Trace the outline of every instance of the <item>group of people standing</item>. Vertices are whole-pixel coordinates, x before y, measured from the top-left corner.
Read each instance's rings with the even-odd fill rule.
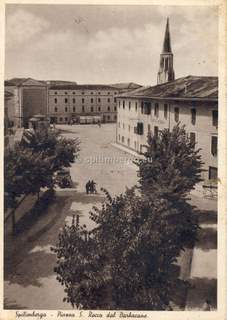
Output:
[[[85,188],[86,188],[86,192],[87,194],[91,193],[94,194],[92,193],[97,193],[96,187],[96,183],[92,180],[90,182],[90,180],[86,183]]]

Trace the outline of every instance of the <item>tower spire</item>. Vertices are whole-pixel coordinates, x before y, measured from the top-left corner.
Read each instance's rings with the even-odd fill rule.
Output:
[[[167,18],[166,27],[164,39],[162,53],[172,53],[171,46],[170,32],[169,29],[169,17]]]
[[[159,84],[174,80],[175,78],[173,66],[173,55],[171,47],[170,31],[169,24],[169,18],[167,18],[166,27],[165,32],[163,45],[162,52],[160,56],[160,65],[158,75],[158,84]]]

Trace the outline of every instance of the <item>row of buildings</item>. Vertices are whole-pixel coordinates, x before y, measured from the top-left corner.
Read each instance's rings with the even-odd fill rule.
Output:
[[[126,92],[121,94],[117,97],[118,111],[116,134],[117,143],[127,149],[143,153],[147,140],[148,133],[158,134],[159,130],[166,128],[171,129],[177,124],[184,125],[191,139],[197,143],[197,147],[201,149],[201,153],[204,164],[203,180],[217,179],[217,163],[218,129],[218,77],[187,76],[175,80],[175,75],[173,65],[173,55],[171,45],[169,27],[169,21],[167,22],[162,52],[160,58],[160,66],[157,78],[157,85],[150,87],[141,87],[130,92]]]
[[[88,116],[92,117],[99,116],[101,122],[116,122],[117,118],[117,105],[116,96],[121,93],[131,91],[141,86],[133,83],[121,83],[113,85],[78,85],[77,83],[64,81],[40,81],[29,78],[15,78],[5,81],[5,109],[7,109],[5,113],[9,126],[22,127],[28,127],[29,118],[37,114],[47,115],[53,123],[61,123],[78,122],[81,116],[85,117]]]

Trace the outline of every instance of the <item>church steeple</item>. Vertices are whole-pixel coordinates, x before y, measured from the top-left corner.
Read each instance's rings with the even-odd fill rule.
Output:
[[[167,18],[166,28],[165,33],[164,39],[162,52],[160,56],[160,65],[158,75],[158,84],[159,84],[174,80],[175,78],[173,66],[173,55],[171,47],[171,43],[169,25],[169,18]]]
[[[172,53],[171,46],[170,36],[169,25],[169,18],[167,18],[167,20],[165,34],[163,45],[163,48],[162,53]]]

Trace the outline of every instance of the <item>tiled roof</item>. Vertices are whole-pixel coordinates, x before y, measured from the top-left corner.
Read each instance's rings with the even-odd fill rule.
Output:
[[[68,85],[75,85],[78,83],[74,81],[57,80],[45,80],[42,82],[44,82],[50,86],[55,86],[55,85],[59,86]]]
[[[4,81],[6,86],[12,85],[10,86],[14,86],[31,85],[43,85],[43,86],[47,84],[43,81],[37,80],[30,78],[13,78],[9,80]]]
[[[148,87],[144,87],[125,93],[119,95],[118,97],[144,98],[170,99],[176,100],[181,99],[188,100],[192,99],[207,100],[218,100],[218,77],[194,76],[187,76],[176,80],[154,86]]]
[[[136,83],[130,82],[128,83],[120,83],[112,84],[110,85],[116,88],[121,90],[128,89],[136,89],[141,87],[142,86]]]
[[[49,89],[54,90],[112,90],[115,88],[109,85],[97,84],[76,84],[74,85],[54,85],[49,87]]]

